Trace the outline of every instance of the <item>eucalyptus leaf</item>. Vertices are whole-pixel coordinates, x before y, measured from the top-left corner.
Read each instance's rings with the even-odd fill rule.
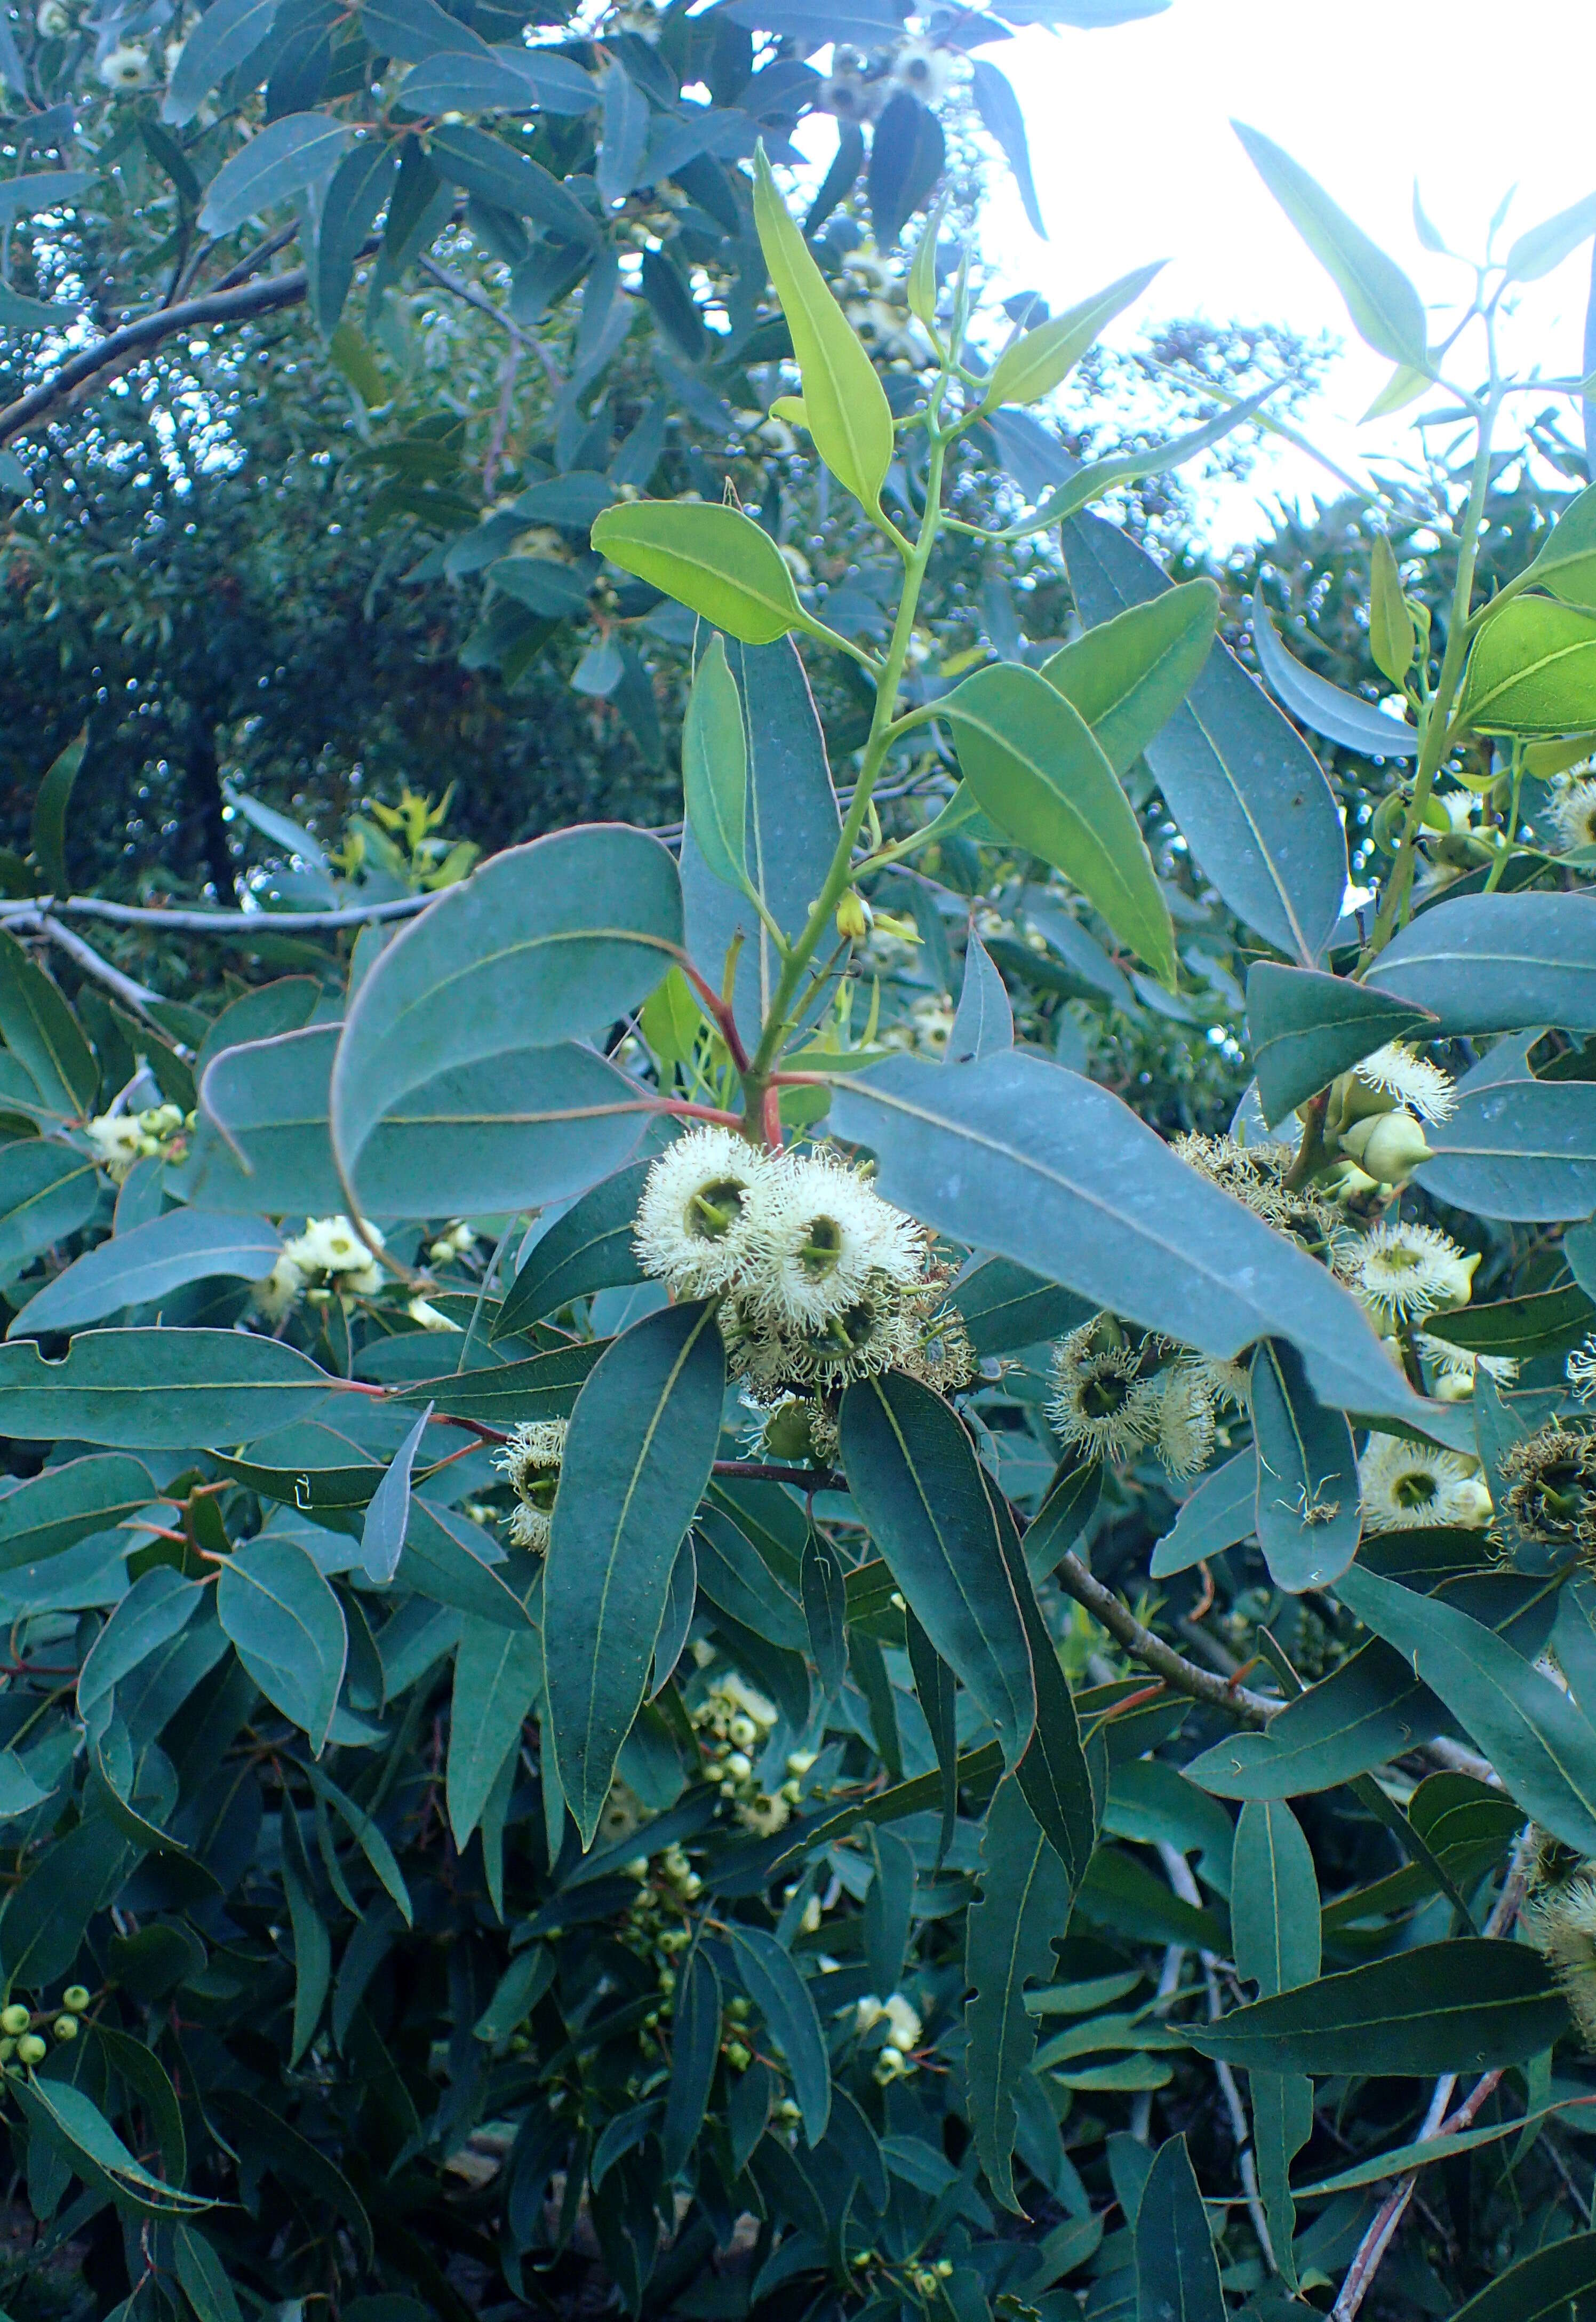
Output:
[[[1123,776],[1161,731],[1190,691],[1208,657],[1218,619],[1219,596],[1212,582],[1199,580],[1179,585],[1096,624],[1043,663],[1041,674],[1072,704],[1090,727],[1117,774]]]
[[[606,509],[592,525],[592,545],[620,568],[657,587],[742,642],[755,645],[771,644],[804,621],[792,575],[771,538],[738,509],[717,505],[633,501]]]
[[[1248,1032],[1263,1120],[1272,1127],[1363,1057],[1388,1042],[1436,1037],[1440,1020],[1428,1010],[1389,997],[1378,986],[1261,960],[1250,967],[1246,984]]]

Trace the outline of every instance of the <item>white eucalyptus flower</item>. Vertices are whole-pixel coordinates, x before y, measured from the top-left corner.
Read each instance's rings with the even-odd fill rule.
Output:
[[[772,1165],[756,1199],[766,1248],[750,1289],[757,1308],[782,1324],[811,1329],[846,1313],[874,1284],[908,1287],[921,1277],[926,1248],[924,1236],[912,1219],[882,1199],[849,1165],[825,1150],[783,1156]]]
[[[1392,1041],[1378,1048],[1354,1066],[1356,1078],[1367,1087],[1391,1095],[1426,1121],[1441,1122],[1450,1118],[1457,1102],[1455,1083],[1451,1076],[1409,1044]]]
[[[1452,1451],[1389,1435],[1372,1433],[1359,1462],[1359,1481],[1364,1528],[1374,1532],[1447,1526],[1483,1527],[1491,1518],[1491,1502],[1476,1464]]]
[[[1155,1447],[1160,1459],[1170,1477],[1180,1481],[1195,1475],[1207,1466],[1215,1448],[1215,1399],[1202,1367],[1180,1363],[1161,1374],[1162,1395],[1159,1406]]]
[[[1093,1458],[1117,1461],[1130,1457],[1155,1440],[1158,1433],[1164,1390],[1157,1376],[1143,1376],[1141,1353],[1120,1344],[1101,1344],[1099,1318],[1070,1333],[1053,1350],[1053,1394],[1047,1406],[1047,1417],[1062,1441],[1082,1448]]]
[[[723,1293],[761,1257],[768,1246],[767,1205],[762,1200],[774,1166],[771,1159],[735,1131],[713,1123],[695,1128],[669,1146],[652,1166],[639,1207],[634,1248],[645,1273],[665,1279],[678,1295],[698,1297]]]
[[[1336,1245],[1334,1267],[1364,1303],[1383,1330],[1394,1321],[1468,1303],[1478,1253],[1467,1255],[1440,1230],[1395,1220],[1379,1222],[1364,1235],[1346,1237]]]
[[[1596,846],[1596,777],[1586,772],[1564,784],[1550,805],[1549,813],[1564,848],[1569,850]]]

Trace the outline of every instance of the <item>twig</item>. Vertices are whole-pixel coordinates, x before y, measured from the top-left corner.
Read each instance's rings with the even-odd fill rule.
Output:
[[[1096,1579],[1072,1550],[1067,1552],[1055,1570],[1059,1584],[1128,1650],[1177,1690],[1252,1727],[1263,1728],[1282,1705],[1278,1702],[1196,1667],[1140,1623],[1110,1590]]]
[[[150,1003],[159,1001],[162,995],[123,974],[48,912],[34,910],[7,916],[6,923],[11,928],[40,934],[66,952],[84,972],[111,989],[124,1004],[160,1027],[150,1014]]]
[[[1416,2189],[1418,2171],[1401,2177],[1382,2203],[1357,2248],[1331,2314],[1330,2322],[1354,2322]],[[1447,2110],[1457,2078],[1450,2073],[1438,2080],[1415,2142],[1466,2127],[1500,2080],[1500,2071],[1487,2073],[1455,2112],[1448,2115]],[[1487,1921],[1484,1932],[1487,1936],[1500,1936],[1511,1927],[1523,1898],[1531,1844],[1528,1829],[1520,1835],[1504,1887]]]
[[[47,911],[56,918],[96,919],[115,925],[156,927],[171,933],[258,934],[323,930],[413,916],[436,899],[430,893],[375,903],[343,907],[325,911],[205,910],[126,905],[92,897],[37,898],[0,900],[0,925],[13,925],[16,919]]]

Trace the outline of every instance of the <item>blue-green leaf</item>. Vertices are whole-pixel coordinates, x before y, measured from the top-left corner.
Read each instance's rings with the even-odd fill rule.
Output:
[[[38,1293],[10,1325],[7,1336],[33,1336],[44,1330],[70,1330],[134,1305],[153,1303],[187,1284],[220,1276],[256,1281],[269,1272],[280,1251],[280,1237],[265,1220],[179,1208],[117,1234],[87,1251]],[[0,1176],[7,1155],[0,1154]]]
[[[831,2110],[831,2076],[827,2052],[812,1992],[790,1957],[772,1935],[758,1928],[730,1922],[725,1932],[744,1988],[786,2057],[808,2144],[815,2147],[825,2134]]]
[[[1135,2221],[1135,2260],[1137,2322],[1226,2322],[1227,2309],[1212,2238],[1184,2135],[1177,2135],[1163,2144],[1153,2160]]]
[[[324,1745],[342,1680],[348,1648],[347,1632],[339,1601],[310,1557],[293,1542],[262,1535],[233,1554],[222,1567],[217,1589],[217,1614],[247,1670],[275,1706],[306,1732],[316,1755]]]
[[[1362,1526],[1356,1455],[1351,1431],[1342,1412],[1327,1410],[1311,1393],[1298,1350],[1272,1338],[1260,1342],[1251,1366],[1251,1400],[1257,1463],[1256,1532],[1272,1578],[1280,1588],[1293,1592],[1330,1585],[1347,1568],[1356,1552]]]
[[[1035,2044],[1035,2025],[1024,2002],[1027,1981],[1048,1982],[1053,1971],[1053,1940],[1066,1932],[1072,1895],[1067,1874],[1023,1797],[1016,1776],[1000,1781],[989,1810],[981,1851],[981,1900],[968,1912],[965,1970],[971,1994],[965,2009],[971,2124],[978,2153],[993,2191],[1006,2208],[1019,2212],[1011,2173],[1017,2135],[1016,2090],[1031,2064]]]

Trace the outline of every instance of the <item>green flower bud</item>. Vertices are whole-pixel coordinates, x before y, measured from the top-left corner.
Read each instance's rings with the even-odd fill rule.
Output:
[[[9,2063],[15,2052],[15,2040],[8,2037],[0,2040],[0,2066]]]
[[[48,2043],[36,2034],[28,2033],[20,2037],[17,2045],[17,2056],[24,2065],[36,2065],[43,2061],[48,2052]]]
[[[1387,1184],[1404,1183],[1415,1168],[1432,1156],[1420,1123],[1405,1112],[1389,1112],[1355,1124],[1342,1134],[1341,1144],[1369,1176]]]
[[[16,2036],[27,2032],[32,2019],[31,2010],[23,2003],[14,2002],[0,2010],[0,2031],[8,2035]]]
[[[90,2007],[92,1996],[87,1988],[77,1983],[67,1988],[62,1995],[62,2006],[74,2014],[81,2014]]]
[[[78,2038],[79,2026],[76,2016],[64,2013],[55,2020],[51,2027],[53,2035],[58,2042],[69,2042]]]

